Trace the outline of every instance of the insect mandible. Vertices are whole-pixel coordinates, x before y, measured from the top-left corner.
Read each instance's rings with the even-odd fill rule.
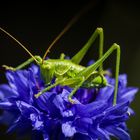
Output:
[[[10,34],[2,28],[0,26],[0,30],[4,32],[5,33],[19,44],[31,57],[31,58],[26,61],[15,68],[7,66],[8,65],[2,65],[7,69],[13,70],[15,71],[23,68],[28,65],[34,61],[39,65],[40,69],[41,75],[45,83],[45,85],[49,85],[34,96],[37,98],[47,91],[54,87],[58,85],[67,86],[73,88],[72,92],[69,94],[68,99],[71,103],[74,103],[74,100],[72,98],[73,96],[80,87],[89,88],[97,88],[104,87],[109,85],[104,75],[107,72],[103,70],[103,62],[109,57],[112,52],[116,50],[117,55],[116,56],[116,61],[115,82],[115,87],[114,92],[113,105],[116,105],[117,101],[118,81],[119,70],[120,62],[120,47],[119,45],[115,43],[109,48],[107,52],[103,54],[103,46],[104,38],[103,29],[101,28],[97,28],[93,34],[91,36],[87,42],[82,48],[82,49],[75,54],[71,59],[65,59],[65,55],[63,53],[61,54],[59,59],[49,59],[45,60],[46,56],[50,50],[51,48],[57,41],[71,26],[77,19],[78,18],[74,18],[60,33],[51,44],[48,48],[43,58],[37,55],[32,55],[27,48],[23,45],[15,38]],[[99,36],[99,58],[96,62],[91,65],[87,67],[80,65],[79,64],[98,36]],[[49,84],[51,83],[51,82],[54,76],[55,78],[56,77],[55,82],[54,84]]]

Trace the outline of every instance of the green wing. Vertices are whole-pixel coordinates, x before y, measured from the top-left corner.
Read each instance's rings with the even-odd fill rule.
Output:
[[[61,76],[68,72],[71,67],[70,65],[66,65],[60,64],[56,66],[55,69],[55,73],[60,76]]]

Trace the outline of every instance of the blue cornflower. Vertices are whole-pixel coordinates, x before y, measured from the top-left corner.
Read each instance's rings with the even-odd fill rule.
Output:
[[[39,66],[33,65],[26,70],[10,71],[6,71],[6,76],[8,80],[8,84],[0,85],[0,109],[4,110],[0,120],[2,122],[9,126],[7,132],[11,132],[16,131],[20,135],[27,132],[32,132],[32,138],[39,140],[43,139],[46,140],[99,140],[97,139],[106,140],[111,140],[110,136],[116,137],[122,140],[129,140],[130,138],[127,127],[125,123],[134,112],[129,106],[133,100],[138,89],[133,87],[127,87],[127,76],[124,74],[119,76],[119,85],[118,90],[117,105],[112,106],[114,90],[113,85],[114,87],[115,80],[107,75],[106,77],[108,82],[112,87],[107,86],[103,88],[99,89],[85,89],[83,88],[79,89],[74,97],[76,104],[71,104],[68,100],[68,96],[72,89],[66,86],[57,86],[49,91],[43,94],[37,99],[33,96],[36,94],[46,86],[44,82],[41,78]]]

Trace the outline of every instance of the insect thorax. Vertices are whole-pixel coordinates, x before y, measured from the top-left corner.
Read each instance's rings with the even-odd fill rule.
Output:
[[[59,79],[59,78],[63,79],[61,78],[72,78],[77,77],[80,72],[86,68],[86,67],[79,65],[74,63],[69,60],[53,59],[48,59],[47,61],[46,59],[42,65],[40,65],[41,73],[42,77],[46,84],[52,83],[51,82],[54,77]],[[105,77],[102,74],[102,77],[99,73],[98,75],[98,72],[94,71],[88,79],[83,83],[82,87],[88,88],[99,87],[103,87],[107,85],[107,81]]]
[[[46,59],[42,65],[40,65],[41,73],[42,77],[46,84],[50,83],[51,81],[54,77],[58,78],[62,77],[61,78],[63,77],[64,78],[71,78],[75,77],[78,73],[84,69],[86,67],[84,67],[80,65],[78,65],[74,63],[69,60],[53,59],[48,59],[47,61]]]

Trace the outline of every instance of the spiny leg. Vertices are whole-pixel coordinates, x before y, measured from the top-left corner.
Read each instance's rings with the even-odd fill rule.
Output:
[[[89,66],[81,72],[80,72],[78,76],[84,76],[86,80],[87,79],[88,79],[89,76],[103,63],[108,57],[109,56],[111,55],[114,50],[117,50],[116,61],[116,65],[115,80],[115,89],[114,94],[113,105],[116,105],[117,99],[118,83],[119,70],[120,62],[120,52],[121,54],[120,50],[120,46],[115,43],[114,43],[106,53],[97,61],[93,64]]]
[[[11,67],[12,66],[3,65],[3,66],[6,70],[10,70],[15,71],[21,69],[25,67],[34,61],[34,59],[35,58],[37,60],[38,64],[41,63],[42,60],[40,56],[34,56],[34,58],[33,58],[30,58],[15,68]]]
[[[82,77],[74,77],[76,78],[65,79],[59,80],[53,84],[40,91],[39,93],[35,94],[36,99],[37,98],[44,93],[54,87],[60,84],[61,85],[65,86],[65,85],[69,86],[70,85],[76,85],[74,88],[74,89],[70,94],[68,98],[71,103],[75,103],[74,102],[72,99],[72,97],[78,89],[82,84],[84,80],[83,79]]]
[[[75,102],[72,98],[73,96],[76,92],[82,85],[84,81],[84,77],[77,78],[80,80],[79,82],[75,87],[70,94],[69,93],[68,99],[73,105]]]
[[[102,57],[103,53],[103,44],[104,40],[103,29],[101,28],[97,28],[90,38],[80,51],[75,55],[73,56],[71,60],[73,60],[71,61],[77,64],[79,64],[87,52],[88,50],[94,42],[95,40],[98,36],[99,34],[99,59]],[[100,73],[103,69],[103,65],[102,63],[99,67],[99,71]]]
[[[49,86],[39,92],[40,93],[35,94],[36,99],[37,98],[44,93],[54,87],[58,85],[64,81],[66,79],[61,79],[63,80],[60,80]]]

